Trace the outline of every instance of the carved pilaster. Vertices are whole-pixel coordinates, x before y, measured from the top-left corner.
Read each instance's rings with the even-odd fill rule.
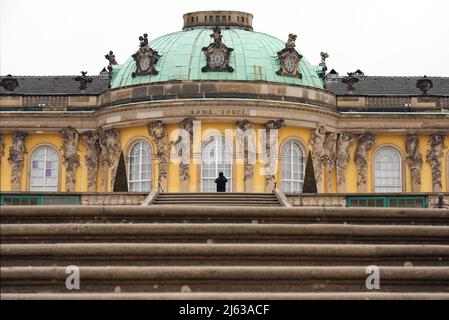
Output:
[[[70,127],[66,127],[61,130],[60,135],[62,140],[63,162],[66,168],[66,192],[75,192],[76,172],[76,168],[80,165],[78,152],[79,136],[78,132],[74,128]]]
[[[442,192],[442,166],[441,159],[443,156],[443,152],[445,148],[444,141],[446,136],[442,134],[432,134],[429,140],[429,148],[426,155],[427,162],[430,164],[432,172],[432,180],[433,192]]]
[[[191,154],[193,139],[193,118],[186,118],[180,123],[179,128],[184,131],[184,135],[188,135],[183,137],[180,135],[175,143],[175,148],[177,153],[180,158],[179,168],[180,186],[180,192],[189,192],[190,174],[190,164]]]
[[[374,134],[370,133],[365,133],[358,138],[357,147],[355,151],[354,160],[357,165],[357,182],[358,192],[367,192],[367,187],[366,185],[367,181],[368,157],[368,151],[374,147],[375,143],[375,138]]]
[[[249,132],[246,131],[254,129],[252,123],[247,120],[243,120],[241,121],[237,121],[236,125],[238,129],[237,136],[240,148],[243,148],[244,172],[244,192],[253,192],[254,163],[254,151],[255,153],[254,136]],[[249,139],[248,135],[253,137]]]
[[[21,183],[22,171],[24,163],[24,154],[26,153],[25,144],[25,138],[27,134],[23,132],[15,132],[13,137],[13,141],[12,145],[9,150],[9,155],[8,160],[11,165],[11,191],[21,191]]]
[[[120,143],[120,135],[118,129],[110,129],[104,130],[100,129],[99,146],[100,144],[100,160],[102,169],[101,176],[101,191],[104,192],[106,191],[106,185],[107,167],[109,166],[109,178],[110,191],[112,191],[114,185],[117,168],[120,157],[121,150]]]
[[[337,145],[336,165],[337,173],[337,192],[341,193],[345,193],[345,172],[350,159],[349,149],[352,144],[354,140],[354,136],[350,133],[346,132],[343,132],[339,134]]]
[[[275,185],[275,176],[274,172],[270,172],[270,169],[273,165],[276,166],[276,163],[278,151],[275,147],[278,145],[277,141],[272,141],[272,130],[278,130],[285,125],[284,120],[280,119],[278,120],[270,120],[265,124],[266,132],[265,139],[266,137],[265,145],[266,153],[267,157],[265,165],[265,192],[273,192]],[[272,147],[271,142],[274,144]]]
[[[324,125],[318,124],[315,130],[311,134],[309,141],[309,143],[311,146],[311,155],[314,169],[316,185],[317,187],[317,192],[319,193],[323,192],[322,177],[322,167],[324,160],[325,155],[325,151],[324,144],[326,136],[326,130]]]
[[[325,138],[324,147],[324,153],[323,162],[327,169],[327,179],[326,184],[327,188],[327,192],[332,192],[332,174],[336,164],[336,160],[337,140],[338,136],[336,132],[328,132]]]
[[[85,160],[87,168],[88,192],[95,192],[96,188],[98,169],[99,157],[100,153],[99,136],[99,131],[88,131],[82,134],[83,138],[84,145],[87,152],[85,156]]]
[[[167,192],[168,188],[168,167],[169,153],[170,147],[167,129],[165,124],[158,120],[150,122],[147,127],[149,134],[155,142],[157,151],[158,163],[159,172],[158,173],[158,188],[160,188],[162,192]]]
[[[407,154],[407,163],[409,167],[411,176],[411,182],[412,192],[421,192],[421,171],[423,164],[423,159],[421,154],[419,151],[419,137],[415,134],[408,134],[406,142],[405,147]]]

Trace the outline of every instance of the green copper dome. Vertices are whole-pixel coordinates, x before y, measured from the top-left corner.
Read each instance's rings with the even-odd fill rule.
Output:
[[[149,46],[161,55],[156,65],[157,75],[131,77],[136,68],[135,62],[131,56],[124,64],[114,66],[112,77],[111,88],[117,88],[127,86],[177,80],[229,80],[252,81],[263,81],[279,83],[303,85],[319,88],[323,88],[323,84],[317,73],[318,68],[310,65],[305,58],[300,61],[301,78],[290,77],[276,74],[280,67],[277,52],[285,47],[286,42],[269,35],[240,28],[230,27],[222,29],[223,43],[227,46],[234,49],[230,55],[229,65],[234,68],[234,72],[202,72],[201,68],[206,65],[206,58],[202,48],[207,46],[213,41],[210,36],[212,32],[212,27],[197,27],[182,31],[171,33],[150,41]]]

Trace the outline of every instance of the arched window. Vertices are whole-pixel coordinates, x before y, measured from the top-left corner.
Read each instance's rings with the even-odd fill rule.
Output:
[[[228,181],[226,185],[226,192],[230,192],[232,183],[232,152],[231,145],[221,136],[212,136],[209,140],[204,143],[202,149],[202,167],[201,192],[216,192],[216,187],[215,180],[218,176],[219,172],[223,172]]]
[[[374,159],[374,180],[375,192],[402,192],[402,178],[401,157],[398,151],[393,148],[389,147],[384,147],[376,152]]]
[[[151,149],[149,143],[143,140],[138,140],[132,147],[129,154],[128,163],[128,183],[129,191],[138,192],[147,192],[151,190],[151,175],[152,177],[151,158],[152,158]]]
[[[57,152],[54,148],[47,146],[41,146],[32,152],[31,157],[30,187],[30,191],[58,191],[59,171],[59,157]]]
[[[281,184],[281,188],[283,192],[289,193],[298,192],[302,192],[303,185],[304,179],[304,154],[303,150],[298,143],[292,141],[288,141],[282,146],[281,155],[282,175]]]

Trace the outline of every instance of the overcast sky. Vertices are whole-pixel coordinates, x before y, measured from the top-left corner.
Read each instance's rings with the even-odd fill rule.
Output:
[[[255,30],[271,34],[283,40],[287,39],[288,32],[298,34],[297,49],[313,64],[318,64],[320,51],[329,52],[328,66],[335,69],[341,74],[359,69],[370,75],[414,75],[449,76],[449,0],[378,0],[374,1],[354,0],[256,0],[227,0],[223,1],[203,0],[15,0],[0,0],[0,74],[27,75],[74,75],[85,69],[91,74],[98,74],[107,63],[104,56],[109,50],[113,50],[119,63],[123,63],[138,47],[138,36],[147,32],[150,39],[182,29],[182,13],[200,10],[238,10],[254,14],[253,26]]]

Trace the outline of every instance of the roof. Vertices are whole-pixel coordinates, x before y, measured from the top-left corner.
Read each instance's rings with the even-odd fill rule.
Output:
[[[408,77],[368,76],[356,76],[360,80],[354,84],[354,90],[349,92],[346,84],[341,82],[341,78],[326,81],[326,89],[333,92],[337,95],[349,95],[358,96],[373,95],[378,96],[393,95],[422,95],[422,91],[416,87],[417,81],[423,77]],[[427,95],[449,96],[449,77],[426,77],[433,82],[433,87],[428,91]]]
[[[74,80],[75,76],[13,76],[19,81],[19,86],[12,92],[0,87],[0,94],[6,95],[96,95],[108,89],[108,74],[102,75],[90,76],[93,80],[83,92],[79,88],[79,83]],[[351,94],[347,89],[347,85],[341,82],[341,78],[334,80],[327,80],[326,85],[326,89],[339,95],[367,96],[404,95],[422,95],[421,91],[416,86],[416,81],[422,77],[398,77],[376,76],[357,77],[361,80],[353,85],[355,88]],[[429,90],[428,95],[449,96],[449,77],[427,77],[433,81],[433,88]]]
[[[9,95],[95,95],[100,93],[103,91],[108,89],[108,74],[103,74],[105,75],[88,76],[92,78],[92,82],[88,84],[87,89],[83,91],[79,89],[80,83],[74,80],[78,75],[68,76],[14,76],[12,77],[18,80],[18,85],[13,92],[5,90],[4,88],[0,86],[0,94]]]
[[[304,57],[301,61],[300,68],[303,79],[276,74],[280,66],[277,52],[285,48],[285,42],[270,35],[234,27],[225,28],[221,30],[224,45],[234,49],[230,55],[229,65],[234,68],[234,72],[202,72],[201,70],[206,64],[206,58],[202,48],[208,46],[212,41],[210,36],[212,32],[211,28],[198,27],[192,29],[171,33],[155,39],[148,44],[161,55],[156,65],[158,75],[131,77],[136,68],[135,62],[131,56],[124,64],[113,67],[113,75],[112,88],[116,88],[133,85],[178,80],[229,80],[252,81],[263,81],[279,83],[303,85],[319,88],[323,88],[323,84],[317,73],[315,68],[310,65]]]

